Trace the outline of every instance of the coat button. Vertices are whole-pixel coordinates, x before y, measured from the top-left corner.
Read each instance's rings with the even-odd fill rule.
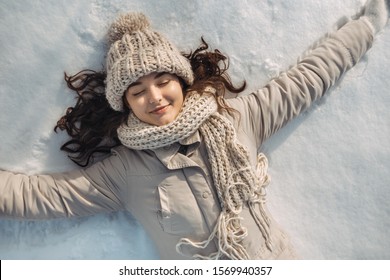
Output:
[[[209,197],[209,194],[206,190],[205,192],[203,192],[202,196],[205,200],[206,199]]]

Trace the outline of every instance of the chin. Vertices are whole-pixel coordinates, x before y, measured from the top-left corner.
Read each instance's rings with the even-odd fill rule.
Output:
[[[168,124],[172,122],[176,119],[176,115],[174,118],[172,115],[167,115],[169,116],[164,116],[158,120],[156,120],[155,124],[159,126],[167,125]]]
[[[174,120],[167,120],[159,122],[158,123],[157,125],[160,126],[167,125],[173,121]]]
[[[154,120],[149,122],[149,123],[157,126],[161,126],[169,124],[169,123],[173,121],[166,119],[161,119],[159,120]]]

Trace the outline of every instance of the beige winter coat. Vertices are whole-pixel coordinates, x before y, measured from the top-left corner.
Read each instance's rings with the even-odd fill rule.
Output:
[[[78,170],[60,174],[29,176],[0,171],[0,217],[7,218],[40,219],[91,215],[96,213],[121,210],[128,210],[142,224],[157,247],[162,259],[179,259],[186,258],[176,252],[175,247],[180,238],[187,237],[194,241],[202,241],[208,237],[220,212],[220,208],[213,185],[204,144],[198,132],[183,141],[160,149],[138,151],[120,147],[113,150],[110,157],[84,170]],[[258,151],[264,141],[289,121],[306,109],[335,83],[345,71],[351,68],[371,46],[373,39],[372,32],[363,20],[351,21],[314,49],[296,65],[272,81],[263,88],[251,94],[228,100],[228,104],[240,112],[240,121],[227,116],[234,124],[240,141],[246,146],[251,156],[251,162],[255,166]],[[283,259],[294,257],[286,236],[272,219],[271,230],[272,252],[265,247],[263,237],[247,208],[242,211],[243,225],[248,228],[249,235],[244,241],[247,250],[252,258]],[[188,249],[186,253],[207,255],[216,250],[215,243],[203,250]],[[186,156],[179,151],[181,145],[188,145]]]

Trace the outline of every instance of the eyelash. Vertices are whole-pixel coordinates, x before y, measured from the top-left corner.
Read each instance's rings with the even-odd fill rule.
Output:
[[[162,87],[168,84],[171,80],[169,79],[165,80],[163,80],[163,81],[156,84],[160,87]],[[135,94],[131,94],[135,97],[138,96],[145,92],[145,90],[142,90],[142,91],[134,93]]]
[[[131,94],[135,97],[141,95],[144,91],[145,90]]]
[[[163,86],[169,83],[171,81],[167,79],[168,80],[163,80],[162,82],[158,83],[158,86]]]

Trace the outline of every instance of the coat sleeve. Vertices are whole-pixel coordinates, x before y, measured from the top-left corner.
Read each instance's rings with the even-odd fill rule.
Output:
[[[126,184],[126,168],[119,153],[113,151],[111,156],[85,169],[62,173],[47,175],[28,176],[21,174],[16,174],[6,171],[0,171],[0,217],[5,218],[34,219],[43,219],[90,215],[101,212],[109,212],[123,209],[121,201]]]
[[[263,88],[248,95],[229,100],[229,105],[238,110],[241,115],[241,127],[249,137],[254,136],[257,142],[258,149],[263,142],[291,120],[309,107],[314,101],[322,96],[341,78],[344,73],[355,65],[371,46],[373,41],[373,34],[370,28],[363,18],[350,21],[333,33],[328,36],[324,39],[294,66],[271,81]]]

